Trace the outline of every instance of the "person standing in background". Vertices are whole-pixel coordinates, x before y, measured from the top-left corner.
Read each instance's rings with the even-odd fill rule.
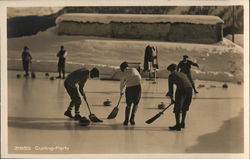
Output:
[[[149,72],[149,80],[151,77],[152,70],[154,73],[154,78],[156,75],[156,70],[159,69],[158,61],[157,48],[155,46],[147,45],[145,49],[144,58],[144,72]]]
[[[195,87],[194,81],[193,81],[191,73],[191,67],[192,65],[197,67],[198,69],[199,67],[199,65],[198,64],[191,61],[192,60],[188,60],[187,61],[188,57],[189,56],[185,55],[183,56],[183,60],[179,62],[178,66],[177,67],[177,72],[182,72],[186,74],[192,85],[192,86],[193,89],[196,95],[198,92]]]
[[[23,68],[25,72],[25,73],[24,77],[28,77],[29,75],[29,65],[31,62],[32,58],[29,52],[29,48],[26,46],[25,46],[22,53],[22,60]]]
[[[61,78],[65,79],[65,64],[67,53],[67,52],[64,48],[64,46],[61,46],[61,48],[59,52],[57,54],[58,59],[59,57],[58,62],[58,70],[59,76],[55,77],[57,78]],[[63,77],[62,78],[61,73],[63,73]]]

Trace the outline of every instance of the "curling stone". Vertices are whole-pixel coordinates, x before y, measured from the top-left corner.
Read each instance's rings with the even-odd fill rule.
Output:
[[[31,76],[33,79],[37,77],[36,76],[34,72],[33,73],[32,71]]]
[[[204,87],[206,86],[203,84],[199,84],[198,88],[199,87],[201,88]]]
[[[157,84],[157,82],[155,81],[153,81],[152,84]]]
[[[49,74],[50,73],[45,73],[45,77],[46,75],[48,78]]]
[[[50,80],[54,80],[55,79],[52,75],[52,77],[50,77]]]
[[[228,88],[228,85],[227,84],[223,84],[222,87],[223,88]]]
[[[111,106],[112,102],[108,99],[106,101],[105,100],[103,104],[105,105],[103,106]]]
[[[79,121],[79,125],[82,126],[88,126],[90,123],[90,119],[89,121],[86,117],[82,117]]]
[[[22,75],[18,74],[17,73],[16,78],[21,78],[21,76]]]
[[[216,88],[216,86],[214,85],[210,85],[210,88]]]
[[[166,105],[162,102],[159,104],[158,105],[158,109],[164,109]]]

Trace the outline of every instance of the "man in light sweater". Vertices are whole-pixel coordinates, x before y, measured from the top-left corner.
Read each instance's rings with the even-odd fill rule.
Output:
[[[141,96],[141,77],[138,71],[134,68],[129,68],[127,62],[123,62],[120,66],[120,68],[122,72],[122,76],[120,82],[120,92],[122,96],[125,88],[126,103],[127,105],[125,111],[125,119],[123,123],[123,125],[128,125],[129,120],[131,125],[135,125],[135,116],[138,106]],[[130,110],[133,103],[132,113],[131,114],[131,118],[129,119],[130,114]]]

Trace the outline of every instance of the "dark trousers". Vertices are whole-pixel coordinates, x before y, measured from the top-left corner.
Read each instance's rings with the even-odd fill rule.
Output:
[[[186,73],[186,74],[192,85],[194,85],[194,81],[193,81],[191,73]]]
[[[71,99],[71,101],[69,105],[68,110],[72,110],[72,109],[75,105],[75,112],[78,113],[79,113],[79,109],[81,104],[81,99],[78,92],[77,87],[73,87],[69,85],[68,85],[65,81],[64,86],[67,91],[67,92],[69,95]]]
[[[59,59],[58,64],[58,71],[60,77],[61,75],[61,71],[63,74],[64,77],[65,75],[65,59]]]
[[[130,110],[133,103],[133,106],[130,120],[134,121],[135,116],[138,106],[141,96],[141,85],[137,85],[135,86],[127,87],[125,92],[126,98],[126,103],[127,105],[125,111],[125,121],[127,122],[129,118]]]
[[[191,88],[177,89],[175,94],[175,98],[174,113],[179,113],[188,111],[192,100],[192,88],[190,87]]]
[[[27,76],[29,73],[28,74],[29,71],[29,61],[23,61],[23,68]]]

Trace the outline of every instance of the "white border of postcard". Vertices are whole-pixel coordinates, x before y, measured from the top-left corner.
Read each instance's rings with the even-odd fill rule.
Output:
[[[134,1],[128,0],[32,0],[0,0],[0,29],[1,69],[1,158],[81,158],[92,159],[99,158],[105,159],[116,158],[123,159],[133,158],[154,159],[158,158],[181,159],[248,159],[249,157],[249,88],[249,0],[132,0]],[[7,70],[7,15],[7,7],[37,7],[80,6],[186,6],[200,6],[211,5],[215,6],[236,5],[244,5],[244,111],[244,153],[229,153],[225,154],[207,153],[192,154],[188,153],[176,154],[111,154],[70,154],[54,155],[42,154],[37,155],[17,154],[8,154],[7,150],[8,146],[7,135],[8,135],[7,128]]]

